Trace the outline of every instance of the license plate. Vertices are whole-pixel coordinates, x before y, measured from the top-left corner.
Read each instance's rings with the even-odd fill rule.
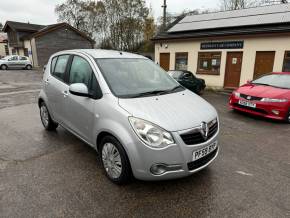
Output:
[[[245,106],[253,108],[256,108],[256,104],[248,101],[239,100],[239,104]]]
[[[199,150],[193,152],[193,161],[195,161],[203,157],[204,157],[214,151],[217,147],[217,142],[214,143]]]

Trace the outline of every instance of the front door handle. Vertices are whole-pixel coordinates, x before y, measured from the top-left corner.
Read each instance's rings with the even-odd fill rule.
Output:
[[[68,91],[63,91],[63,95],[65,99],[68,95]]]

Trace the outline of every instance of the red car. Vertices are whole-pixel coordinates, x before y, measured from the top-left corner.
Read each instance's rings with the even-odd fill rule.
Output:
[[[241,111],[256,115],[262,116],[268,118],[279,120],[284,120],[290,124],[290,72],[282,72],[280,73],[273,73],[267,74],[238,88],[238,89],[234,91],[230,97],[229,104],[232,109]]]

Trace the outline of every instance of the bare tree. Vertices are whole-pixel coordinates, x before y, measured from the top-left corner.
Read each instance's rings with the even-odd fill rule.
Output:
[[[260,1],[252,0],[221,0],[221,9],[224,10],[235,10],[247,8],[256,6],[260,4]]]

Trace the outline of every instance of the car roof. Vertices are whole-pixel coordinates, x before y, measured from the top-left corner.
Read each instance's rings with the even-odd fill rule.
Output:
[[[125,58],[144,59],[149,59],[143,56],[131,53],[121,51],[113,50],[95,49],[75,49],[73,50],[68,50],[59,52],[54,55],[58,55],[68,53],[84,53],[93,57],[94,58],[98,59],[105,58]]]

